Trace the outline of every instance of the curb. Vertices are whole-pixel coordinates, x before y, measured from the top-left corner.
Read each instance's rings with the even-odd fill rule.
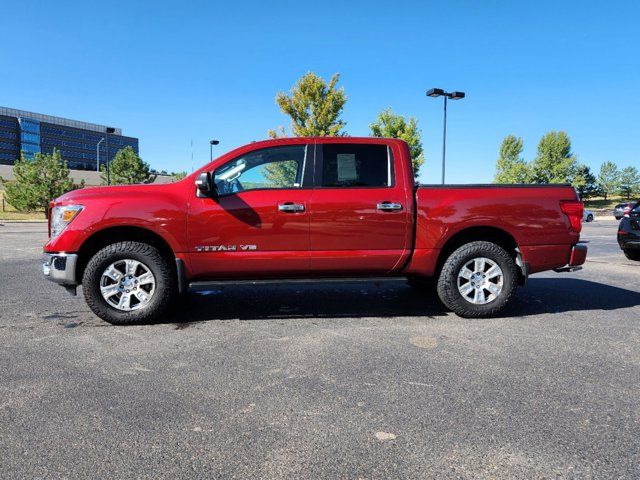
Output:
[[[40,224],[44,223],[45,224],[49,222],[45,219],[41,220],[28,220],[10,219],[6,220],[0,219],[0,225],[6,224],[23,223],[29,223]]]

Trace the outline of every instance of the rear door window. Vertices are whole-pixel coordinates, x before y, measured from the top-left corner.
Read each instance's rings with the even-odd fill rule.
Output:
[[[394,186],[394,177],[392,155],[390,150],[386,145],[374,144],[318,144],[320,152],[316,178],[320,178],[316,182],[318,186],[329,188],[387,187]]]

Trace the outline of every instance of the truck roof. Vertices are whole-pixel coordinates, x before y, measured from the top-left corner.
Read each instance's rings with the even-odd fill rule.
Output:
[[[406,143],[402,140],[393,138],[375,137],[363,137],[341,136],[318,136],[316,137],[283,137],[254,141],[250,144],[254,146],[258,144],[266,146],[288,144],[315,143],[350,143],[373,144]]]

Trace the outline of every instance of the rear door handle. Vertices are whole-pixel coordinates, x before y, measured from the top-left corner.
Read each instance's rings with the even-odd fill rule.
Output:
[[[388,202],[382,202],[377,204],[377,209],[383,211],[398,211],[403,209],[402,204],[398,203]]]
[[[298,204],[291,202],[285,202],[287,203],[279,204],[277,209],[281,212],[293,213],[298,212],[304,212],[306,207],[302,204]]]

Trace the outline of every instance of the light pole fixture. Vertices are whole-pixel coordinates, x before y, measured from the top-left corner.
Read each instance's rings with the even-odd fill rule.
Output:
[[[219,140],[210,140],[210,161],[214,160],[213,159],[213,146],[219,144]]]
[[[97,164],[96,171],[99,172],[100,170],[99,160],[100,156],[100,144],[105,140],[104,136],[97,144],[96,149],[97,160]]]
[[[442,157],[442,184],[446,183],[445,182],[445,167],[446,145],[446,133],[447,111],[447,99],[456,100],[465,98],[465,93],[459,91],[447,92],[442,89],[438,88],[432,88],[426,92],[426,95],[434,98],[442,96],[444,97],[444,109],[443,132]]]

